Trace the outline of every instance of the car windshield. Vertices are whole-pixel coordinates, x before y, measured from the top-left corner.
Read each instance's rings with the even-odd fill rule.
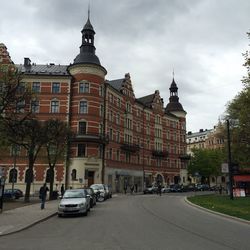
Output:
[[[102,185],[94,184],[96,185],[92,185],[91,188],[96,189],[103,189],[104,188],[103,185]]]
[[[84,193],[81,191],[66,191],[63,197],[64,199],[75,198],[84,198],[86,197]]]

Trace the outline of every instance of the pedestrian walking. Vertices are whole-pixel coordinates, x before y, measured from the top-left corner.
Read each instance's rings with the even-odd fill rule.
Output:
[[[135,187],[135,191],[137,194],[138,188],[138,184],[136,182]]]
[[[133,194],[134,190],[134,186],[133,183],[130,187],[130,191],[131,195]]]
[[[44,209],[45,207],[45,205],[47,193],[49,190],[47,186],[46,187],[46,183],[44,183],[44,184],[40,189],[39,193],[39,197],[41,200],[41,209]]]
[[[126,195],[127,191],[127,186],[128,185],[124,184],[124,192]]]
[[[158,184],[157,191],[159,192],[157,192],[161,197],[161,191],[162,189],[160,181]]]
[[[61,196],[63,196],[65,191],[64,186],[64,184],[62,184],[61,187],[60,192],[61,190]]]

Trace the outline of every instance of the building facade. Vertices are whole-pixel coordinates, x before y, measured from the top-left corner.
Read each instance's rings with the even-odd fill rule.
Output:
[[[39,120],[45,120],[57,118],[67,123],[71,129],[73,135],[69,140],[66,158],[70,164],[66,164],[66,160],[57,163],[55,171],[54,183],[60,185],[64,182],[67,187],[80,187],[103,182],[112,186],[114,191],[119,192],[123,191],[124,185],[137,184],[139,192],[146,185],[159,181],[163,184],[180,183],[184,184],[187,180],[186,159],[186,113],[179,101],[177,84],[173,78],[170,89],[169,103],[165,106],[158,90],[151,94],[140,98],[135,97],[132,81],[128,72],[121,79],[111,80],[106,79],[107,72],[96,55],[94,42],[95,32],[89,18],[82,30],[82,42],[79,53],[71,65],[57,65],[53,64],[41,65],[36,65],[28,58],[24,58],[24,65],[15,65],[22,73],[22,80],[26,85],[30,86],[35,97],[29,105],[31,110]],[[1,153],[0,165],[4,170],[7,186],[12,184],[11,172],[14,166],[18,174],[14,184],[24,190],[27,167],[27,158],[24,150],[20,148],[14,158],[11,149]],[[48,173],[48,165],[38,158],[34,167],[34,178],[32,192],[36,192],[45,180]],[[12,62],[5,46],[1,43],[0,50],[0,64],[11,64]]]

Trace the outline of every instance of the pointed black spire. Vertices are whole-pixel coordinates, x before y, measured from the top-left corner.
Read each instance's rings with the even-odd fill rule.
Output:
[[[173,79],[169,89],[170,91],[170,95],[169,102],[166,107],[165,112],[178,111],[183,111],[185,112],[181,104],[180,102],[179,104],[178,89],[177,85],[174,79],[174,71],[173,73]]]
[[[95,54],[95,51],[96,49],[94,45],[94,40],[95,32],[92,25],[90,21],[90,10],[88,7],[88,18],[86,23],[83,28],[81,32],[82,34],[82,44],[80,47],[80,53],[74,60],[74,64],[87,63],[101,65],[99,59]]]

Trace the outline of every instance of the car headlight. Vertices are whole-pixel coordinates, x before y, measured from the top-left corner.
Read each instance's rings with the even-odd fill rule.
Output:
[[[79,206],[81,208],[85,206],[85,203],[80,203]]]
[[[65,206],[66,205],[59,204],[59,208],[64,208]]]

